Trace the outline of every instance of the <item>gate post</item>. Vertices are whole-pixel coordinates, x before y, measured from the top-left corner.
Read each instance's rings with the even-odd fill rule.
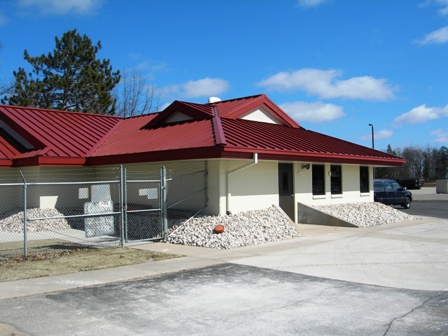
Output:
[[[24,185],[24,191],[23,210],[23,221],[24,241],[24,256],[27,257],[28,255],[27,236],[27,183],[23,174],[21,170],[20,172]]]
[[[119,199],[120,205],[120,247],[124,247],[125,235],[126,210],[125,199],[126,185],[125,181],[126,175],[125,170],[121,164],[120,166],[120,201]]]
[[[166,242],[168,231],[167,210],[167,188],[166,173],[166,169],[164,165],[161,169],[161,204],[162,226],[162,234],[163,240],[165,240]]]

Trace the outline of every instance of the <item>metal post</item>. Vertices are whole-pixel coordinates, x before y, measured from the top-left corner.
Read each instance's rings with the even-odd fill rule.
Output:
[[[371,133],[372,145],[372,149],[373,149],[375,148],[374,143],[374,126],[373,124],[369,124],[370,127],[371,125]]]
[[[125,172],[122,165],[120,165],[120,201],[119,199],[120,205],[120,247],[124,247],[125,235],[125,221],[126,223],[125,217],[126,213],[125,208],[126,207],[125,202],[125,188],[126,190],[125,181]]]
[[[371,125],[371,133],[372,145],[372,149],[374,149],[375,148],[374,143],[374,126],[373,124],[369,124],[370,127]],[[375,166],[372,167],[373,171],[373,178],[375,178]]]
[[[23,221],[24,241],[24,256],[27,257],[28,255],[27,236],[27,185],[26,181],[22,172],[20,171],[24,185],[24,193],[23,212]]]
[[[161,193],[160,191],[161,197],[161,204],[162,226],[162,236],[165,241],[167,238],[168,230],[167,209],[167,188],[166,173],[166,169],[164,165],[161,169]]]

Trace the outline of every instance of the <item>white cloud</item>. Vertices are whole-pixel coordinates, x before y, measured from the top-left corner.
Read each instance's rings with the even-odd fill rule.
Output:
[[[192,80],[185,83],[179,84],[170,85],[162,88],[162,95],[165,94],[179,96],[186,98],[206,97],[219,95],[225,92],[229,89],[230,85],[226,80],[218,78],[207,78],[209,77],[197,80]]]
[[[442,15],[448,15],[448,0],[436,0],[434,1],[442,7],[443,8],[439,9],[439,13]]]
[[[439,130],[435,130],[430,133],[431,135],[435,136],[434,142],[447,143],[448,141],[448,132],[441,129],[437,129]]]
[[[428,34],[421,40],[417,40],[416,42],[423,45],[432,44],[441,44],[448,43],[448,26],[439,29]]]
[[[383,130],[381,130],[374,132],[374,139],[376,140],[389,138],[393,135],[393,131],[385,129]],[[371,140],[372,137],[370,132],[368,135],[365,135],[360,138],[363,140]]]
[[[41,14],[52,15],[75,14],[79,14],[83,15],[91,13],[102,5],[106,0],[18,0],[17,3],[19,6],[25,9],[37,9]]]
[[[290,102],[279,105],[281,109],[282,109],[295,120],[300,123],[301,122],[305,122],[318,123],[331,121],[342,117],[345,115],[342,107],[332,104],[327,104],[320,102],[311,103],[303,102]]]
[[[337,79],[343,75],[342,71],[334,70],[303,69],[291,72],[280,72],[256,84],[269,90],[284,91],[304,90],[309,94],[317,95],[321,98],[342,98],[351,99],[374,100],[382,101],[394,98],[393,89],[385,79],[379,79],[369,76],[353,77],[345,80]]]
[[[327,0],[298,0],[298,5],[301,7],[306,8],[315,7],[325,2]]]
[[[394,119],[394,124],[399,125],[406,123],[407,124],[411,124],[424,123],[428,121],[438,119],[442,117],[448,117],[448,105],[441,107],[427,107],[425,103],[423,105],[416,107],[411,110],[407,112],[402,114]]]

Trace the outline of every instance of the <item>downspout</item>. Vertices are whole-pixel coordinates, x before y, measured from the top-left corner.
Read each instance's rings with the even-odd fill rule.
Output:
[[[238,172],[255,165],[258,164],[258,153],[254,153],[253,158],[253,162],[250,163],[240,167],[234,169],[227,172],[226,179],[226,189],[227,193],[226,200],[226,214],[229,215],[231,214],[230,205],[231,194],[230,189],[230,175],[234,173]]]

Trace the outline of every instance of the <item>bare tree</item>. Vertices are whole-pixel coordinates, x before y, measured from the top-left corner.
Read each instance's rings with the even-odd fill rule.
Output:
[[[161,96],[154,85],[148,85],[146,79],[143,75],[140,69],[136,68],[131,69],[125,69],[122,73],[121,80],[115,91],[115,93],[117,100],[117,116],[130,117],[145,114],[158,111],[160,108],[160,100]]]

